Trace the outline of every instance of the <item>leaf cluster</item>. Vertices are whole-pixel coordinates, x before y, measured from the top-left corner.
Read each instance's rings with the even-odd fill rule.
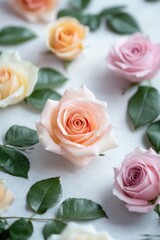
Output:
[[[31,147],[39,142],[38,138],[37,133],[36,131],[24,126],[14,125],[6,132],[4,140],[4,145],[0,145],[0,170],[5,172],[11,175],[26,178],[28,178],[28,172],[30,168],[30,166],[29,159],[25,156],[23,152],[33,149]]]
[[[91,2],[91,0],[70,0],[69,2],[69,6],[71,6],[67,9],[63,9],[58,12],[57,18],[63,17],[66,16],[70,16],[78,19],[82,24],[87,25],[90,29],[92,31],[96,31],[100,26],[103,20],[105,20],[107,28],[108,28],[112,31],[119,34],[131,34],[136,32],[140,32],[141,30],[137,22],[132,15],[124,11],[125,6],[123,5],[106,8],[96,14],[92,14],[84,13],[83,10],[85,10]]]
[[[41,110],[43,109],[45,104],[48,99],[57,100],[57,101],[61,99],[61,95],[54,89],[56,88],[63,85],[67,80],[67,78],[62,74],[56,70],[51,68],[46,67],[39,69],[38,81],[31,95],[25,99],[25,102],[29,104],[35,108],[39,110]]]
[[[146,131],[146,134],[151,144],[158,153],[160,150],[160,120],[155,120],[159,117],[160,113],[160,95],[159,91],[155,88],[150,86],[139,86],[137,91],[130,99],[128,103],[128,114],[133,123],[133,124],[135,128],[136,129],[142,126],[149,124]]]
[[[0,222],[0,240],[26,240],[30,238],[33,232],[33,226],[32,221],[36,220],[47,221],[43,228],[43,235],[45,240],[52,234],[60,234],[67,225],[67,221],[85,220],[90,220],[104,217],[108,218],[106,214],[100,205],[92,200],[79,198],[68,198],[60,204],[59,208],[57,212],[56,217],[49,220],[44,218],[38,218],[34,217],[26,218],[21,217],[10,225],[7,222],[5,217],[0,217],[1,221]],[[27,194],[27,204],[31,211],[33,211],[34,215],[39,214],[43,215],[46,211],[55,206],[59,203],[62,197],[62,187],[60,181],[60,177],[54,177],[56,178],[51,178],[38,181],[32,185]]]

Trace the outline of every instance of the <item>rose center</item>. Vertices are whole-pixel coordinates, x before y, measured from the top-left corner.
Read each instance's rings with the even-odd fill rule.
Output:
[[[133,48],[131,51],[132,54],[136,54],[139,53],[139,49],[137,48]]]
[[[89,132],[90,128],[89,127],[89,123],[88,121],[84,116],[77,113],[70,115],[66,123],[66,131],[70,134],[83,134],[87,132]]]
[[[138,166],[136,167],[130,168],[128,172],[127,181],[127,185],[129,186],[133,186],[139,184],[142,180],[144,176],[144,169],[143,171],[142,167]]]

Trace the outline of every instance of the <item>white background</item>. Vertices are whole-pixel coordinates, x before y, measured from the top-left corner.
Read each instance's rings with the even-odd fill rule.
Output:
[[[95,94],[97,98],[108,103],[108,110],[111,122],[119,145],[117,149],[109,151],[105,157],[98,157],[92,161],[90,165],[83,169],[78,170],[67,160],[50,152],[46,152],[39,143],[32,152],[27,155],[30,160],[29,180],[17,177],[14,177],[4,173],[0,173],[0,178],[4,178],[8,186],[14,194],[15,201],[11,208],[3,215],[8,216],[14,216],[16,215],[30,217],[32,213],[26,207],[26,195],[31,185],[39,180],[51,177],[61,176],[61,183],[63,187],[63,200],[70,197],[89,198],[101,204],[109,217],[109,220],[104,218],[88,222],[84,222],[94,224],[98,230],[107,230],[111,235],[117,239],[124,240],[132,239],[134,240],[141,239],[141,234],[158,234],[160,231],[158,216],[153,212],[146,214],[131,213],[125,208],[125,204],[112,195],[113,175],[113,168],[119,165],[122,161],[125,155],[139,145],[146,148],[150,146],[145,136],[145,127],[134,131],[133,127],[126,114],[127,102],[135,90],[128,92],[122,96],[122,89],[128,85],[128,82],[112,73],[107,69],[106,58],[107,54],[110,48],[119,36],[109,31],[104,24],[95,33],[89,33],[86,42],[86,48],[78,59],[68,67],[68,71],[65,71],[62,63],[51,54],[47,55],[46,52],[44,31],[45,29],[45,24],[30,24],[20,18],[10,11],[5,1],[0,1],[0,27],[11,25],[19,25],[27,26],[38,34],[38,38],[30,42],[14,47],[13,48],[19,51],[22,58],[31,61],[36,65],[40,67],[45,66],[52,67],[64,73],[69,79],[63,88],[57,90],[62,94],[67,87],[79,87],[83,82]],[[106,1],[102,0],[92,0],[92,3],[86,12],[94,13],[108,6],[126,4],[128,12],[135,16],[139,23],[143,32],[150,36],[153,41],[160,42],[160,33],[159,29],[160,25],[160,2],[154,3],[148,3],[143,0],[110,0]],[[35,121],[39,120],[40,112],[35,110],[24,103],[9,107],[0,110],[0,143],[3,142],[4,135],[8,128],[15,124],[27,126],[35,129]],[[44,224],[35,222],[34,225],[35,230],[31,240],[42,240],[42,228]],[[57,205],[54,209],[49,209],[43,217],[54,217],[58,207]],[[159,83],[160,74],[153,79],[153,85],[160,88]],[[60,1],[59,10],[65,6],[67,1]],[[0,50],[7,49],[13,49],[10,47],[4,47],[0,46]]]

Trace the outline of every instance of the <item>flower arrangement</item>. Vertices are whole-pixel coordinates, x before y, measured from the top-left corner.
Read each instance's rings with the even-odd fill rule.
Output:
[[[160,65],[160,44],[141,32],[141,28],[138,22],[127,10],[127,6],[122,5],[106,7],[93,13],[88,11],[91,4],[91,0],[70,0],[66,8],[58,10],[57,6],[61,1],[49,0],[9,0],[1,4],[9,11],[13,11],[13,23],[16,18],[34,23],[34,26],[28,23],[24,26],[11,25],[2,27],[0,31],[0,80],[0,112],[2,123],[2,129],[0,149],[0,169],[3,173],[0,182],[0,239],[34,239],[34,232],[36,221],[43,223],[43,236],[44,240],[79,239],[110,240],[119,238],[118,231],[112,232],[106,222],[104,231],[95,230],[95,226],[90,225],[84,226],[75,221],[89,221],[101,218],[105,221],[114,220],[115,203],[123,208],[123,204],[114,197],[122,200],[129,211],[127,216],[132,217],[132,212],[141,213],[147,213],[153,210],[160,216],[160,133],[160,123],[159,119],[160,109],[160,96],[158,88],[151,86],[159,73]],[[92,65],[92,56],[89,64],[83,65],[83,57],[85,60],[88,51],[86,46],[92,50],[95,36],[91,32],[104,30],[100,23],[106,22],[107,29],[114,33],[128,36],[120,36],[117,43],[113,43],[107,54],[108,75],[105,80],[109,82],[108,74],[113,74],[113,80],[124,80],[126,96],[122,95],[119,89],[119,99],[127,98],[127,112],[130,119],[129,125],[137,130],[137,140],[128,139],[126,135],[121,139],[119,135],[127,126],[123,121],[122,125],[118,124],[120,116],[116,115],[115,121],[115,107],[118,96],[107,87],[101,88],[101,74],[98,74],[98,64],[90,69]],[[9,216],[10,206],[12,211],[21,192],[25,199],[27,208],[23,213]],[[139,147],[138,131],[140,127],[143,131],[147,125],[146,134],[148,139],[144,144],[146,148]],[[128,154],[123,152],[124,159],[118,168],[117,161],[121,161],[122,149],[124,141],[125,145],[124,150],[128,152],[131,145],[137,144],[135,150]],[[103,44],[103,38],[96,42],[97,63],[102,55],[98,55]],[[156,232],[145,234],[143,229],[141,237],[148,237],[153,238],[157,237]],[[61,66],[61,62],[67,66],[69,62],[74,62],[69,71]],[[14,176],[18,177],[14,186],[7,187]],[[68,194],[67,190],[73,186],[77,190],[64,199]],[[137,92],[128,99],[129,91],[133,91],[136,86]],[[95,81],[94,76],[96,76],[96,88],[92,89],[92,85]],[[114,181],[112,177],[112,165],[114,165]],[[45,49],[35,55],[36,49],[44,49]],[[105,201],[103,201],[101,192],[105,194]],[[83,75],[87,77],[80,81],[79,78]],[[21,109],[21,117],[18,113],[16,109]],[[7,119],[14,124],[8,126]],[[71,181],[64,181],[67,177],[71,177]],[[93,201],[87,196],[92,193]],[[43,48],[39,40],[43,38]],[[107,175],[107,185],[103,175]],[[18,194],[16,184],[20,186]],[[113,187],[113,196],[109,189]],[[159,4],[156,0],[153,7]],[[124,107],[120,103],[121,110],[122,112]],[[144,4],[151,5],[148,0]],[[20,54],[26,60],[21,60]],[[111,153],[107,151],[116,148]],[[87,87],[91,83],[90,91]],[[128,134],[135,135],[128,130]],[[29,127],[33,125],[36,130]],[[73,167],[67,160],[73,163]],[[110,197],[108,202],[106,195]],[[52,210],[52,216],[48,217]],[[11,45],[14,50],[9,49]],[[104,96],[101,91],[105,91]],[[92,170],[96,165],[96,170]],[[96,202],[101,202],[103,206]],[[88,165],[92,160],[92,164]]]

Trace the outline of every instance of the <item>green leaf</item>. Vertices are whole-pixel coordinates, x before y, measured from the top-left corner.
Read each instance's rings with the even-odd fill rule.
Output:
[[[5,136],[5,144],[10,145],[17,147],[25,147],[33,145],[39,142],[38,138],[37,133],[36,131],[24,126],[13,125],[9,130],[8,130]]]
[[[35,32],[34,34],[31,30],[30,30],[26,28],[22,27],[8,26],[9,27],[2,28],[0,31],[0,44],[3,45],[13,45],[22,43],[33,39],[36,38]]]
[[[101,17],[97,14],[93,15],[89,14],[82,14],[79,12],[77,12],[73,10],[64,9],[59,12],[57,17],[70,16],[76,18],[83,24],[89,26],[89,27],[91,31],[95,31],[100,25],[101,21]]]
[[[124,5],[120,5],[122,6],[118,6],[107,8],[102,10],[99,15],[102,17],[106,17],[106,16],[115,14],[121,12],[121,10],[125,8],[127,6]]]
[[[35,87],[35,89],[53,88],[59,87],[60,86],[66,82],[67,80],[67,78],[59,72],[57,70],[50,68],[41,68],[39,72],[38,81]]]
[[[61,220],[86,220],[95,219],[103,217],[107,217],[106,213],[104,211],[100,205],[95,202],[91,200],[85,199],[70,198],[66,200],[60,205],[60,207],[58,211],[57,218]]]
[[[14,176],[20,176],[18,177],[28,178],[28,173],[30,166],[30,164],[28,158],[23,154],[15,149],[11,147],[0,146],[0,166],[1,170],[2,170],[7,173]]]
[[[55,177],[57,178],[51,178],[43,180],[40,181],[35,183],[30,189],[27,196],[27,202],[31,209],[36,212],[36,213],[41,214],[45,213],[48,209],[56,205],[59,201],[61,197],[62,193],[62,188],[61,186],[59,177]]]
[[[155,88],[151,87],[144,86],[140,86],[134,96],[129,100],[128,105],[128,114],[131,119],[133,123],[135,128],[137,128],[151,122],[155,119],[157,118],[160,113],[160,95],[158,91]]]
[[[158,121],[153,123],[149,125],[148,129],[147,130],[147,134],[148,138],[151,143],[151,144],[155,149],[158,153],[160,150],[160,120]]]
[[[61,95],[55,91],[50,89],[37,89],[39,90],[35,90],[30,96],[25,99],[26,102],[36,108],[40,110],[42,110],[43,109],[45,105],[47,100],[50,99],[57,100],[57,101],[61,99]]]
[[[83,16],[82,15],[78,10],[78,12],[74,10],[68,9],[63,9],[59,11],[57,17],[58,18],[64,17],[65,16],[69,16],[74,17],[78,19],[80,21]]]
[[[89,4],[90,4],[91,0],[70,0],[70,3],[71,7],[77,10],[81,10],[80,11],[85,9],[85,7],[86,9]]]
[[[47,240],[50,235],[53,234],[60,234],[66,226],[67,225],[63,222],[55,220],[51,221],[50,221],[46,223],[43,229],[43,235],[45,240]]]
[[[87,14],[88,15],[83,15],[81,19],[80,20],[81,23],[88,26],[92,32],[93,31],[94,31],[98,29],[101,23],[101,19],[99,15],[95,15]]]
[[[0,240],[13,240],[15,239],[10,239],[10,236],[8,228],[7,230],[2,231],[0,234]]]
[[[158,2],[160,0],[146,0],[144,1],[151,2]]]
[[[29,239],[33,232],[33,227],[32,222],[24,219],[20,219],[16,221],[11,225],[11,226],[9,230],[9,231],[11,238],[11,239],[18,240],[25,240]]]
[[[123,12],[115,14],[109,16],[107,20],[107,24],[108,26],[113,32],[121,34],[131,34],[136,32],[140,32],[141,31],[139,26],[135,19],[129,14],[127,13],[121,13]]]
[[[160,219],[160,204],[157,204],[154,209],[154,210],[158,215]]]
[[[0,220],[0,234],[6,230],[8,226],[8,224],[6,220]],[[1,239],[1,238],[0,237],[0,239]]]

